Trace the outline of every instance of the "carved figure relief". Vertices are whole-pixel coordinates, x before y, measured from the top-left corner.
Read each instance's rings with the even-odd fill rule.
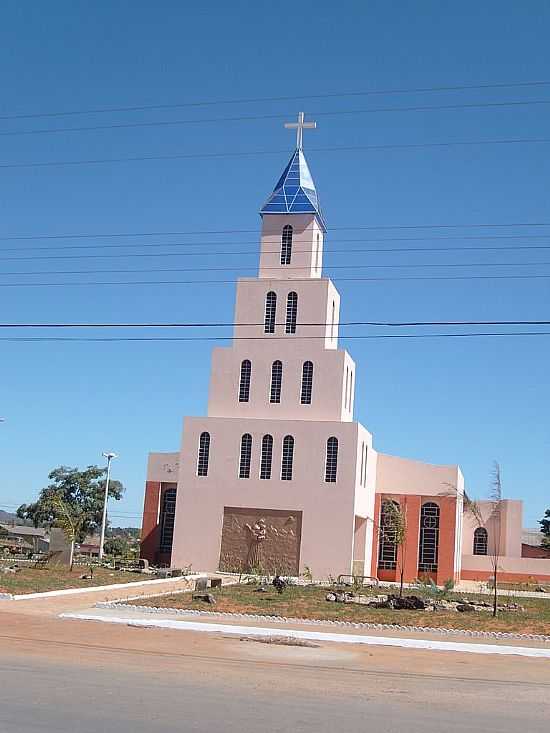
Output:
[[[220,569],[232,572],[252,572],[286,575],[297,575],[299,570],[302,513],[280,510],[225,507],[224,512],[220,558]]]

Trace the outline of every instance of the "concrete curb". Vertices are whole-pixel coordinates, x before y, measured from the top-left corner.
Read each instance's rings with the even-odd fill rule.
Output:
[[[333,620],[307,619],[253,614],[221,612],[186,609],[173,609],[161,607],[142,606],[125,603],[129,599],[109,601],[95,603],[95,608],[112,608],[137,610],[144,613],[165,615],[169,614],[174,615],[201,617],[211,618],[216,617],[229,619],[267,622],[280,624],[327,625],[346,628],[379,630],[465,636],[471,638],[504,639],[515,639],[529,641],[541,641],[550,644],[550,636],[537,634],[517,634],[506,632],[492,632],[432,627],[408,626],[396,624],[389,624],[362,622],[352,622]],[[172,595],[170,592],[161,595]]]
[[[472,643],[396,637],[370,636],[359,634],[320,632],[284,628],[243,626],[171,619],[160,619],[142,620],[130,617],[112,616],[108,617],[90,613],[63,613],[61,618],[108,623],[129,626],[137,628],[154,628],[224,634],[225,636],[266,637],[289,637],[306,640],[365,645],[399,647],[421,650],[430,650],[460,652],[480,654],[515,655],[538,658],[550,659],[550,649],[535,647],[520,647],[504,645]]]
[[[154,585],[183,582],[184,581],[195,580],[201,577],[205,577],[206,573],[169,578],[156,579],[120,584],[115,584],[99,586],[75,588],[24,594],[0,594],[0,600],[9,600],[13,601],[28,600],[37,600],[45,598],[75,595],[104,591],[118,590],[143,587],[144,586],[150,587]],[[137,595],[135,598],[143,597],[143,595]],[[155,596],[164,595],[155,593]],[[179,592],[175,590],[173,592]]]

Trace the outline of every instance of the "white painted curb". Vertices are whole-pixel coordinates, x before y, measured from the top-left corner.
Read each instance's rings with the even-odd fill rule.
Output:
[[[94,592],[127,589],[132,589],[145,586],[148,587],[158,585],[198,579],[200,577],[205,577],[206,573],[201,573],[197,574],[170,578],[166,578],[142,581],[120,584],[115,584],[91,587],[73,588],[33,593],[12,595],[6,594],[7,598],[0,594],[0,600],[15,600],[13,601],[39,599],[53,597],[76,595]]]
[[[108,617],[95,614],[63,613],[61,618],[95,621],[145,628],[161,628],[188,631],[219,633],[238,636],[276,637],[288,637],[316,641],[400,647],[425,650],[448,651],[483,654],[515,655],[550,659],[550,649],[543,648],[441,641],[361,635],[357,634],[343,634],[289,629],[253,627],[222,624],[162,619],[142,620],[129,617]]]

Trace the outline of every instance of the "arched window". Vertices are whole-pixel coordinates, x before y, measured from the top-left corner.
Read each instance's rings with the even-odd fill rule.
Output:
[[[420,519],[419,561],[419,571],[429,572],[438,570],[438,566],[439,527],[440,511],[439,506],[432,502],[428,502],[422,505]]]
[[[364,444],[363,452],[364,458],[363,465],[364,463],[363,476],[362,484],[365,488],[366,486],[367,468],[367,464],[368,446]]]
[[[289,265],[291,261],[293,231],[293,229],[291,225],[285,225],[282,230],[281,249],[281,254],[280,261],[281,265]]]
[[[208,476],[209,459],[210,435],[207,431],[200,434],[197,467],[197,476]]]
[[[317,233],[316,238],[315,260],[315,270],[318,271],[319,267],[319,255],[320,241],[320,237],[319,233]]]
[[[165,490],[163,495],[160,522],[161,527],[159,548],[160,552],[171,552],[172,548],[175,519],[176,497],[176,488]]]
[[[248,402],[250,393],[251,371],[251,361],[247,359],[242,361],[241,366],[240,373],[239,396],[239,402]]]
[[[273,362],[271,372],[270,399],[270,403],[280,403],[281,399],[282,377],[282,362],[278,360]]]
[[[292,334],[296,332],[297,308],[298,298],[297,293],[291,290],[287,297],[286,322],[285,332],[288,334]]]
[[[473,543],[473,555],[488,555],[488,531],[484,528],[480,527],[475,530],[474,534]]]
[[[281,472],[281,480],[292,480],[293,466],[294,439],[291,435],[286,435],[283,440]]]
[[[381,504],[379,531],[379,539],[378,568],[384,570],[395,570],[397,562],[397,550],[395,521],[393,507],[398,510],[400,506],[396,501],[384,500]]]
[[[260,479],[271,479],[273,443],[273,437],[268,434],[263,436],[262,440],[260,470]]]
[[[305,361],[303,364],[301,390],[301,404],[311,404],[312,396],[313,372],[313,363],[310,361]]]
[[[250,478],[250,469],[252,446],[252,436],[246,432],[241,439],[240,457],[239,474],[239,478]]]
[[[327,441],[326,448],[325,482],[336,482],[337,478],[338,448],[338,439],[335,437],[329,437]]]
[[[350,368],[346,367],[345,387],[344,396],[344,405],[347,410],[348,407],[348,396],[349,374],[349,369]]]
[[[274,333],[275,329],[276,309],[277,297],[275,292],[269,291],[266,296],[265,309],[264,332],[267,333]]]

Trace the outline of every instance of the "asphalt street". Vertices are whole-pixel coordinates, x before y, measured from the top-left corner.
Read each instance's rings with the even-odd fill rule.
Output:
[[[281,647],[202,634],[123,627],[116,628],[96,623],[0,614],[0,733],[162,733],[176,731],[257,733],[261,731],[369,732],[376,733],[433,733],[452,732],[547,733],[550,716],[550,663],[546,660],[483,656],[374,647],[364,650],[330,643],[316,648]]]

